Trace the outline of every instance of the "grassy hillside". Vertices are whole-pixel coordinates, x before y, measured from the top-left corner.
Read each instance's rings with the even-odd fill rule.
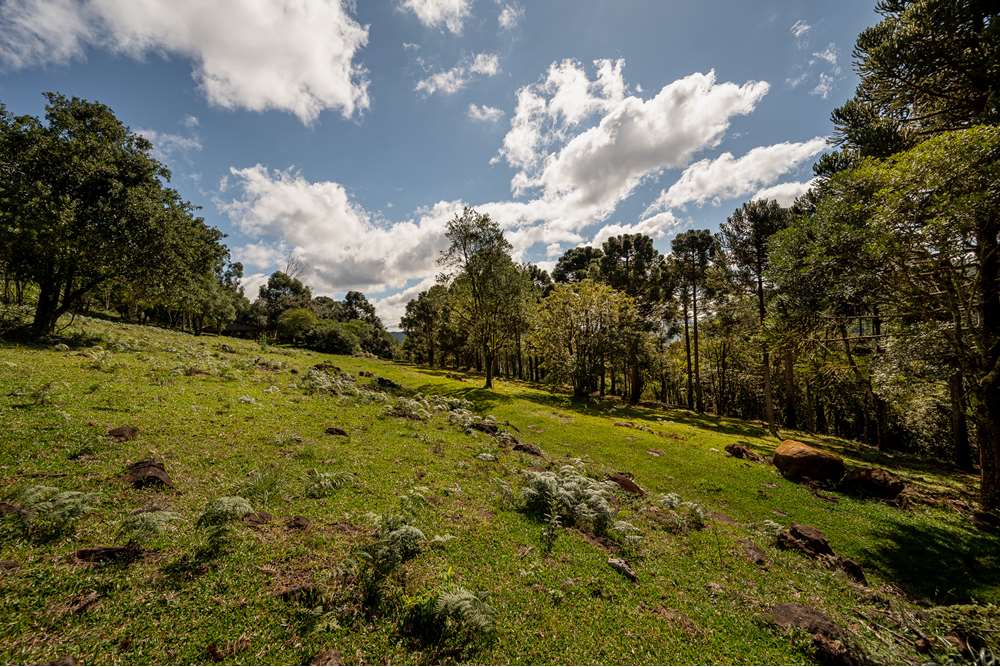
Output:
[[[448,660],[502,663],[796,663],[812,661],[808,636],[782,632],[766,621],[771,605],[793,601],[823,610],[878,662],[962,659],[947,634],[988,644],[1000,594],[1000,538],[973,528],[964,512],[974,480],[913,461],[887,458],[845,442],[790,435],[837,451],[852,461],[875,461],[905,477],[929,500],[904,509],[811,489],[785,480],[768,464],[733,459],[722,450],[737,441],[766,456],[778,443],[757,425],[675,411],[630,408],[614,402],[583,405],[528,384],[500,381],[495,391],[482,391],[477,380],[399,364],[259,346],[251,342],[84,321],[68,348],[0,346],[0,496],[17,503],[29,487],[40,485],[95,494],[93,508],[65,529],[27,534],[15,513],[4,515],[0,535],[0,662],[187,662],[296,663],[324,654],[348,662],[417,662]],[[523,470],[562,466],[573,460],[592,479],[625,470],[649,493],[643,498],[615,492],[616,513],[642,534],[637,544],[617,532],[603,540],[571,527],[560,527],[548,551],[545,520],[522,510]],[[404,631],[406,613],[432,593],[459,587],[478,593],[495,612],[495,640],[456,654],[413,640]],[[374,539],[373,514],[403,513],[429,540],[388,582],[380,609],[359,611],[351,566]],[[387,415],[401,397],[419,394],[468,399],[473,413],[493,416],[518,438],[542,448],[551,463],[510,448],[485,432],[466,432],[447,411],[433,411],[427,420]],[[867,587],[800,554],[777,549],[764,522],[809,524],[823,530],[835,550],[866,568]],[[143,555],[132,563],[86,564],[73,555],[82,548],[125,544],[140,509],[174,513],[173,529],[141,539]],[[238,495],[272,518],[261,526],[235,521],[216,552],[199,518],[212,499]],[[666,531],[656,508],[667,492],[702,505],[710,516],[701,530]],[[312,365],[333,364],[356,378],[361,395],[335,395],[308,387]],[[127,464],[152,457],[163,461],[174,488],[133,489],[123,478]],[[104,434],[119,425],[137,425],[138,437],[120,443]],[[608,557],[623,557],[638,575],[634,584],[609,566]],[[742,540],[758,545],[767,557],[764,569],[747,560]],[[311,471],[328,473],[333,487],[326,496],[316,490]],[[381,393],[363,371],[401,385]],[[922,633],[930,640],[934,654],[919,654],[915,645]],[[309,520],[305,529],[288,525],[293,516]],[[327,435],[327,427],[341,427],[348,436]]]

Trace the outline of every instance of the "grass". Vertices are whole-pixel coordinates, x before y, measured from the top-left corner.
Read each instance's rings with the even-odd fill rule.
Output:
[[[975,480],[919,460],[884,455],[848,442],[790,434],[837,451],[850,461],[882,464],[951,504],[902,509],[834,494],[834,502],[780,477],[771,466],[727,457],[723,447],[738,441],[766,456],[778,443],[760,425],[672,410],[633,408],[611,401],[582,404],[530,384],[500,380],[493,392],[421,367],[257,345],[251,342],[85,320],[70,351],[17,345],[0,345],[0,497],[13,498],[32,485],[97,494],[93,509],[57,537],[40,541],[18,533],[10,516],[0,526],[0,663],[36,663],[71,657],[85,663],[302,663],[323,652],[337,651],[344,661],[374,663],[450,660],[495,663],[809,663],[808,642],[772,627],[765,620],[769,606],[789,601],[818,607],[843,626],[876,662],[910,663],[962,658],[941,638],[955,630],[953,616],[995,619],[1000,595],[1000,537],[977,531],[959,509],[968,501]],[[540,459],[505,448],[484,432],[465,433],[440,412],[427,421],[386,416],[389,403],[303,391],[299,385],[311,365],[329,363],[354,376],[364,370],[400,383],[402,391],[464,398],[560,463],[581,458],[587,475],[626,471],[649,493],[645,500],[616,493],[617,517],[638,527],[643,539],[626,553],[568,526],[555,529],[518,508],[523,469],[540,466]],[[281,594],[299,585],[326,594],[350,585],[341,575],[375,534],[369,515],[402,512],[428,537],[450,535],[401,566],[396,610],[350,617],[318,611],[314,598]],[[403,607],[443,590],[470,590],[493,610],[495,640],[466,655],[440,654],[402,634]],[[868,588],[795,553],[778,551],[757,527],[764,521],[808,523],[824,532],[837,552],[865,566]],[[145,540],[143,558],[130,564],[84,565],[72,557],[77,549],[121,544],[122,528],[141,507],[177,514],[169,529]],[[198,518],[214,498],[244,496],[256,512],[273,517],[261,526],[232,521],[221,549],[208,549]],[[710,517],[705,529],[671,533],[653,522],[646,508],[667,492],[704,506]],[[146,458],[163,460],[174,487],[134,489],[121,479],[127,464]],[[747,561],[739,541],[747,538],[763,548],[769,562],[766,571]],[[609,556],[625,556],[639,578],[635,585],[607,565]],[[137,425],[138,437],[120,444],[104,436],[108,428]],[[933,657],[915,651],[919,632],[933,639]],[[334,481],[313,494],[317,471]],[[292,516],[309,520],[305,530],[285,526]],[[347,437],[326,434],[331,425],[346,430]]]

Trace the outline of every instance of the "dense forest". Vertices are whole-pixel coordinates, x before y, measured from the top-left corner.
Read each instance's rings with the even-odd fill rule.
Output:
[[[853,55],[860,82],[854,97],[833,111],[834,145],[815,165],[811,190],[786,209],[773,201],[749,201],[720,221],[719,231],[687,230],[674,237],[664,254],[643,234],[612,236],[601,247],[581,246],[566,251],[551,273],[516,261],[499,221],[468,208],[449,223],[439,282],[409,303],[402,324],[407,337],[399,350],[363,294],[349,291],[343,300],[313,296],[294,257],[249,301],[240,284],[244,267],[231,261],[221,233],[198,218],[197,209],[170,187],[170,172],[152,156],[152,144],[127,128],[106,105],[49,93],[45,119],[0,112],[0,263],[3,335],[42,338],[56,331],[61,319],[81,312],[191,331],[227,332],[334,352],[400,357],[429,366],[480,370],[488,389],[498,376],[571,387],[576,397],[619,396],[631,403],[657,401],[726,416],[764,420],[773,432],[789,428],[862,440],[881,449],[919,452],[981,473],[983,508],[1000,509],[1000,31],[995,3],[980,0],[882,0],[881,21],[859,35]]]

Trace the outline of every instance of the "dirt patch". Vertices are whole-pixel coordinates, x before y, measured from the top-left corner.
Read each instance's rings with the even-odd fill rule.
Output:
[[[285,524],[286,528],[290,530],[303,531],[308,529],[311,524],[310,520],[305,517],[296,515],[288,519]]]
[[[627,492],[636,495],[642,496],[646,495],[646,491],[634,481],[631,474],[626,472],[617,472],[608,475],[608,480],[614,483]]]
[[[145,552],[138,546],[133,544],[123,546],[97,547],[81,549],[75,552],[74,556],[78,561],[93,564],[110,564],[125,565],[134,562],[143,556]]]

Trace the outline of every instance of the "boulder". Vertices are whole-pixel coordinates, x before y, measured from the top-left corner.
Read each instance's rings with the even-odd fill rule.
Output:
[[[820,450],[797,441],[785,440],[776,448],[773,460],[774,464],[785,477],[792,479],[801,479],[805,478],[820,481],[838,481],[843,477],[845,468],[843,460],[839,456]]]
[[[172,482],[165,470],[164,464],[160,461],[152,459],[147,459],[131,464],[127,469],[125,475],[125,480],[135,488],[139,488],[156,485],[161,486],[173,486]]]
[[[633,494],[642,496],[646,494],[645,490],[636,483],[632,478],[630,474],[622,472],[616,472],[608,476],[609,481],[611,481],[627,492]]]
[[[814,558],[835,556],[834,552],[824,534],[814,527],[797,524],[792,524],[790,528],[779,534],[777,541],[779,546],[786,549],[796,550]]]
[[[876,468],[853,468],[846,473],[840,483],[840,488],[843,492],[853,495],[890,500],[897,498],[906,488],[906,483],[900,478],[884,469]]]
[[[608,565],[634,583],[638,581],[637,573],[628,565],[626,561],[620,558],[608,558]]]

